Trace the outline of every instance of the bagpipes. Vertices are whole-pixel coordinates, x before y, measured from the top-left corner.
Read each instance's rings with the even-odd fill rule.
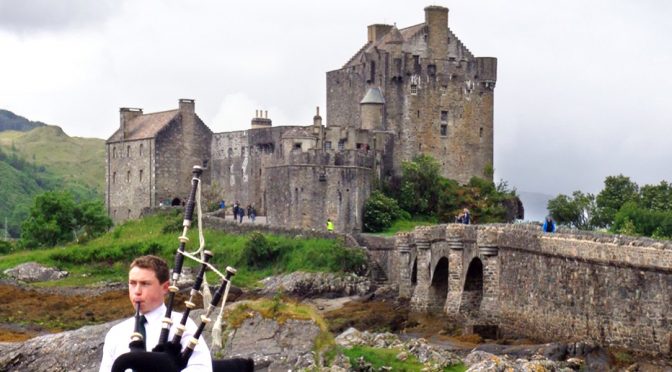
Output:
[[[146,350],[145,340],[142,331],[144,327],[144,318],[140,313],[140,303],[137,304],[135,318],[135,328],[129,344],[129,352],[121,355],[113,362],[112,372],[120,372],[130,369],[137,372],[178,372],[185,368],[198,343],[199,339],[205,328],[212,321],[211,316],[222,300],[221,310],[214,327],[218,332],[213,331],[213,340],[221,335],[221,320],[231,284],[231,278],[235,275],[236,269],[227,266],[225,275],[220,272],[208,262],[214,256],[211,252],[203,249],[204,243],[200,220],[200,184],[203,168],[199,166],[194,166],[190,193],[185,208],[182,235],[178,238],[180,243],[176,253],[172,275],[170,281],[168,299],[158,343],[150,352]],[[182,269],[185,256],[201,264],[200,268],[189,294],[189,298],[185,303],[186,308],[176,329],[172,340],[168,341],[169,334],[173,323],[172,316],[175,294],[179,291],[177,283],[182,273]],[[201,322],[183,350],[181,343],[187,324],[191,310],[197,306],[193,301],[203,285],[204,304],[209,294],[205,273],[209,269],[222,278],[220,285],[211,299],[206,311],[200,318]],[[252,359],[244,359],[237,358],[228,360],[213,360],[213,371],[253,371],[254,365]],[[185,252],[186,244],[189,240],[186,235],[192,223],[194,208],[198,204],[200,249],[193,254]],[[200,252],[202,257],[198,258],[194,255]]]

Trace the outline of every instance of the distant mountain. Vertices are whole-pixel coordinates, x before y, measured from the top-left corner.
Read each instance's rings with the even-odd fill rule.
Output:
[[[0,228],[4,227],[4,218],[8,219],[9,230],[14,237],[18,236],[21,222],[26,218],[34,196],[44,192],[54,190],[70,190],[78,200],[102,199],[104,195],[105,175],[105,141],[101,139],[70,137],[59,127],[40,123],[33,129],[28,131],[10,130],[0,131]],[[20,118],[29,123],[33,123],[24,118]]]
[[[548,215],[547,206],[549,200],[556,196],[535,192],[517,191],[518,195],[523,203],[525,214],[525,221],[542,221]]]
[[[19,116],[10,111],[0,109],[0,132],[9,130],[22,131],[22,132],[29,131],[37,127],[45,126],[47,124],[37,121],[31,121],[21,116]]]

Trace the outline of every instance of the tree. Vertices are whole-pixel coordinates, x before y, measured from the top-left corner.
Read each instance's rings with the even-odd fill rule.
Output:
[[[20,245],[27,248],[42,247],[49,247],[70,242],[83,237],[88,239],[104,233],[112,224],[101,202],[87,202],[77,205],[69,192],[46,192],[36,197],[27,219],[23,221]]]
[[[659,211],[668,211],[672,210],[672,184],[662,180],[659,185],[645,185],[640,188],[639,199],[639,206],[643,208]]]
[[[402,176],[401,191],[399,199],[400,206],[405,210],[414,215],[431,215],[435,213],[439,194],[439,181],[441,177],[439,173],[440,166],[438,162],[430,156],[424,155],[419,155],[410,162],[402,162]]]
[[[609,227],[613,222],[616,214],[621,207],[628,201],[638,201],[639,189],[638,185],[622,174],[617,176],[609,176],[604,180],[605,188],[596,196],[596,211],[592,223],[597,227]]]
[[[589,193],[585,194],[580,191],[574,191],[571,196],[560,194],[555,198],[548,201],[547,208],[552,218],[558,223],[572,226],[584,230],[588,230],[592,228],[591,221],[595,208],[595,197]]]

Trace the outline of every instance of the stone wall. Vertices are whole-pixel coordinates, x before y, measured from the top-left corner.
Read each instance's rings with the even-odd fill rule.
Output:
[[[670,354],[672,345],[672,320],[668,314],[672,313],[672,244],[652,240],[567,231],[545,235],[536,227],[509,225],[470,226],[452,224],[417,229],[412,233],[398,234],[396,244],[400,276],[400,297],[411,297],[411,303],[417,310],[436,311],[437,291],[443,291],[444,311],[456,318],[463,319],[468,326],[497,325],[503,334],[531,337],[541,341],[566,340],[571,341],[590,340],[604,346],[613,346],[657,354]],[[414,261],[417,266],[417,282],[411,282]],[[447,275],[443,267],[445,258],[448,263]],[[446,280],[448,292],[442,289]]]

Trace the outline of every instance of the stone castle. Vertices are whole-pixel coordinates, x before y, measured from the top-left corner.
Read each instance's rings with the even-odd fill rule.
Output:
[[[377,24],[368,26],[368,40],[342,68],[327,73],[327,110],[329,122],[324,125],[318,109],[311,124],[303,126],[273,126],[267,114],[259,111],[251,121],[251,130],[213,133],[196,113],[194,100],[181,99],[177,110],[146,114],[140,109],[120,108],[120,128],[106,141],[106,203],[110,217],[116,222],[139,217],[146,209],[156,207],[166,201],[178,205],[189,193],[192,165],[204,165],[203,185],[219,188],[228,204],[237,199],[244,205],[253,204],[260,215],[266,215],[268,224],[304,228],[323,228],[326,218],[332,218],[337,231],[348,232],[361,230],[363,206],[376,179],[386,180],[400,175],[402,162],[412,160],[416,155],[427,154],[440,161],[442,175],[465,183],[473,176],[492,177],[487,170],[493,163],[493,102],[497,60],[490,57],[474,57],[448,27],[448,8],[428,5],[425,10],[425,23],[401,29],[393,25]]]

